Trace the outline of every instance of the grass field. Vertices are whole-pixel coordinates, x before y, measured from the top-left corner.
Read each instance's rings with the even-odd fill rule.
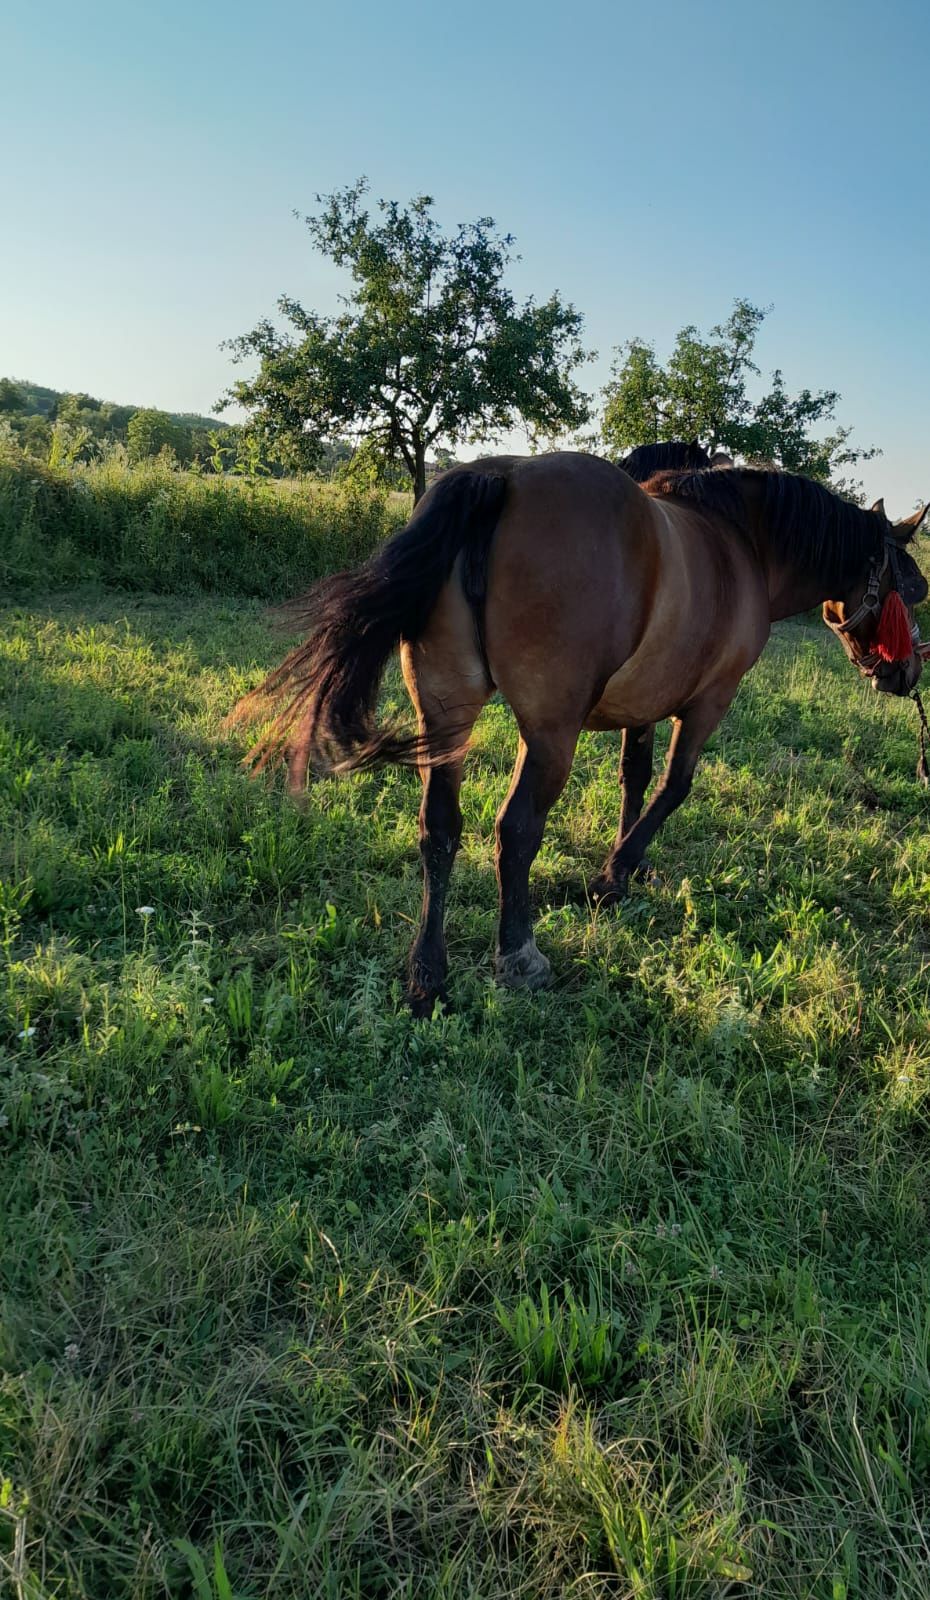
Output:
[[[617,821],[616,738],[587,734],[535,870],[540,945],[554,961],[556,987],[533,999],[491,985],[494,921],[493,818],[507,785],[515,738],[507,711],[493,704],[481,722],[464,797],[466,836],[449,903],[452,1014],[416,1025],[399,1008],[400,978],[418,902],[415,777],[395,771],[318,784],[304,816],[243,776],[219,722],[239,692],[281,653],[251,601],[70,593],[5,608],[0,629],[3,1012],[0,1040],[0,1591],[22,1600],[317,1600],[464,1600],[747,1595],[844,1600],[930,1595],[930,1007],[930,801],[914,780],[914,709],[868,694],[820,625],[783,625],[710,747],[690,798],[653,847],[659,877],[616,914],[593,915],[576,890],[600,863]]]

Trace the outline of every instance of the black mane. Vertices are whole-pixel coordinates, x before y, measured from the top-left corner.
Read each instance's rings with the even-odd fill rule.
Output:
[[[659,471],[697,470],[710,467],[710,456],[696,441],[689,443],[675,441],[638,446],[616,464],[638,483],[643,483]]]
[[[761,518],[771,548],[798,572],[820,578],[840,591],[860,575],[871,558],[880,552],[885,529],[881,518],[805,477],[781,471],[740,468],[717,469],[693,472],[660,471],[644,485],[650,495],[683,499],[703,511],[718,515],[748,532],[745,489],[751,482],[761,487]]]

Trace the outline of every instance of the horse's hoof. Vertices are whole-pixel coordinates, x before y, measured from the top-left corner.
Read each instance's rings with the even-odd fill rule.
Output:
[[[413,1017],[419,1020],[432,1018],[433,1013],[436,1002],[439,997],[437,993],[412,993],[408,991],[405,997],[407,1007]]]
[[[524,989],[532,992],[546,987],[551,980],[551,966],[549,961],[539,950],[534,941],[530,940],[518,950],[505,955],[498,953],[495,963],[495,972],[498,983],[512,989]]]
[[[405,1003],[413,1017],[419,1019],[428,1019],[432,1017],[437,1003],[441,1003],[448,1008],[447,996],[444,985],[421,975],[411,975],[405,991]]]
[[[625,872],[611,876],[601,875],[590,884],[589,895],[592,904],[599,910],[614,907],[622,903],[629,895],[629,874]]]
[[[649,861],[645,859],[632,869],[621,869],[611,874],[601,873],[589,886],[589,896],[592,903],[597,909],[606,909],[619,904],[629,896],[631,883],[636,882],[648,883],[654,881],[657,876],[655,870]]]

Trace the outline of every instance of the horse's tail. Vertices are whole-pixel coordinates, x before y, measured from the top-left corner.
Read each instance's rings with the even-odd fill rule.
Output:
[[[376,726],[374,719],[379,686],[388,657],[401,640],[413,642],[421,636],[459,553],[463,553],[463,588],[476,614],[483,605],[489,544],[501,512],[506,491],[504,476],[456,467],[439,479],[421,500],[409,522],[358,569],[325,577],[303,597],[281,608],[285,620],[309,630],[308,635],[264,681],[231,711],[229,723],[275,712],[271,728],[249,756],[258,771],[280,756],[287,760],[289,787],[294,794],[303,791],[310,764],[331,771],[361,768],[383,762],[408,763],[424,757],[422,739],[393,725]],[[430,752],[432,758],[451,755],[460,742],[452,729],[448,750]]]

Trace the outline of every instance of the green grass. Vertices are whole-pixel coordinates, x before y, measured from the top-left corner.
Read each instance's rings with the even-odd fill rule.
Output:
[[[0,434],[0,587],[19,596],[91,580],[127,589],[172,593],[209,592],[274,599],[300,592],[325,572],[360,562],[409,515],[409,497],[309,479],[251,481],[179,470],[160,459],[131,466],[117,456],[85,466],[43,467]]]
[[[593,915],[573,891],[601,862],[616,823],[616,738],[587,734],[535,869],[540,945],[554,960],[556,987],[533,999],[491,986],[495,902],[492,837],[515,746],[509,714],[494,704],[481,722],[464,795],[467,834],[449,902],[452,1014],[414,1025],[399,1007],[400,978],[419,898],[413,776],[396,772],[318,783],[305,816],[243,776],[219,722],[237,695],[280,652],[251,602],[81,593],[6,607],[0,639],[0,838],[2,842],[0,1078],[0,1592],[32,1600],[317,1599],[751,1595],[839,1600],[930,1595],[930,1124],[928,797],[916,784],[913,708],[868,694],[820,627],[783,626],[710,747],[689,800],[656,841],[658,878],[616,914]]]

